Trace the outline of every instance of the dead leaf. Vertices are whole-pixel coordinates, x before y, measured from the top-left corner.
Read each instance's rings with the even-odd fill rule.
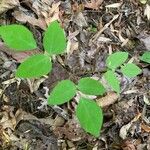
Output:
[[[21,63],[22,62],[28,57],[33,55],[43,53],[41,52],[37,49],[36,50],[26,51],[22,52],[18,52],[14,53],[11,55],[16,61]]]
[[[122,139],[126,139],[127,138],[127,134],[130,128],[133,124],[135,122],[141,117],[141,113],[139,113],[133,118],[135,119],[133,119],[127,124],[121,127],[119,135]]]
[[[8,128],[12,130],[14,130],[16,125],[16,122],[14,114],[12,113],[13,109],[12,107],[7,107],[7,106],[3,109],[6,109],[1,113],[2,119],[0,121],[0,125],[4,128],[2,129],[7,129]]]
[[[108,43],[112,41],[110,38],[100,36],[97,40],[99,41],[97,42]]]
[[[132,121],[127,124],[121,127],[119,135],[122,139],[126,139],[127,137],[128,130],[129,130],[133,122]]]
[[[122,147],[121,145],[122,150],[136,150],[136,148],[134,144],[135,143],[129,140],[124,140],[126,141],[123,141]]]
[[[16,19],[17,20],[23,23],[24,23],[28,22],[34,26],[37,26],[44,30],[46,29],[46,24],[43,18],[36,19],[36,18],[26,15],[23,11],[14,11],[13,15]]]
[[[143,42],[146,48],[146,49],[150,51],[150,41],[149,43],[150,39],[150,35],[148,34],[143,34],[141,33],[138,37],[139,40]]]
[[[63,126],[63,125],[65,122],[64,118],[61,117],[57,115],[55,119],[54,118],[54,123],[53,124],[54,128]]]
[[[144,12],[144,15],[147,16],[147,19],[150,20],[150,5],[147,4]]]
[[[38,49],[28,51],[16,52],[15,50],[11,49],[4,44],[5,43],[0,42],[0,51],[4,52],[8,55],[12,56],[17,62],[21,62],[26,58],[30,56],[35,54],[39,54],[43,52]]]
[[[108,93],[106,96],[105,96],[99,99],[96,99],[97,104],[101,107],[106,107],[111,105],[115,103],[117,100],[119,96],[115,93],[113,92]]]
[[[115,3],[107,5],[104,7],[109,8],[117,8],[121,6],[123,4],[121,3]]]
[[[150,126],[147,125],[143,123],[142,122],[141,127],[145,132],[146,132],[150,133]]]
[[[85,5],[86,9],[87,8],[98,10],[100,5],[102,4],[103,0],[91,0],[91,2],[87,2]]]
[[[79,45],[78,41],[76,37],[79,33],[79,31],[76,31],[72,33],[70,32],[69,31],[69,35],[67,39],[68,39],[67,48],[67,54],[69,55],[73,54],[74,51],[78,50]]]
[[[47,76],[43,76],[45,77],[42,77],[38,79],[27,79],[27,82],[29,86],[30,90],[31,94],[32,93],[38,90],[38,89],[42,82],[43,83],[47,78]]]
[[[2,14],[2,13],[7,11],[17,6],[19,6],[19,0],[0,0],[0,14]]]
[[[83,27],[87,27],[88,26],[87,21],[84,16],[83,13],[79,12],[77,16],[76,14],[76,17],[74,19],[74,24],[75,22],[78,26]]]
[[[47,25],[49,25],[52,21],[59,20],[60,20],[59,17],[59,5],[62,3],[60,2],[56,2],[58,3],[53,3],[51,8],[50,8],[48,12],[45,16],[45,20]]]

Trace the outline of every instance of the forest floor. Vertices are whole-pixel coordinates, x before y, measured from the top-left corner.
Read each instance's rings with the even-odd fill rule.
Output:
[[[66,33],[68,41],[66,54],[56,57],[53,61],[53,70],[48,76],[33,80],[15,79],[15,72],[17,67],[22,60],[30,55],[26,52],[16,53],[7,48],[1,40],[0,43],[0,149],[5,150],[72,150],[150,150],[150,65],[140,61],[139,58],[144,52],[150,50],[150,2],[142,4],[140,0],[92,0],[90,1],[82,0],[8,0],[0,0],[0,25],[13,24],[22,24],[29,28],[33,33],[37,41],[39,49],[43,50],[42,43],[43,33],[49,23],[54,20],[59,20]],[[81,129],[75,117],[74,112],[75,106],[71,103],[56,107],[46,106],[43,105],[48,88],[50,92],[56,83],[63,79],[70,79],[75,82],[82,77],[88,76],[101,78],[106,68],[105,61],[108,55],[117,51],[124,51],[128,52],[131,60],[142,69],[142,73],[136,77],[131,79],[122,78],[121,87],[122,91],[119,97],[115,92],[112,92],[109,88],[108,94],[103,97],[106,101],[113,101],[103,108],[104,116],[104,123],[102,128],[100,138],[95,138],[88,134]],[[64,112],[69,116],[64,118]]]

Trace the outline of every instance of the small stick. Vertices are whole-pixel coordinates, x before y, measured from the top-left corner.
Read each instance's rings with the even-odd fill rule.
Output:
[[[91,38],[89,45],[90,43],[90,45],[96,41],[103,31],[107,29],[112,23],[112,22],[118,18],[120,16],[118,15],[114,15],[114,16],[110,22],[106,24],[105,25],[97,34],[96,33],[92,39]]]

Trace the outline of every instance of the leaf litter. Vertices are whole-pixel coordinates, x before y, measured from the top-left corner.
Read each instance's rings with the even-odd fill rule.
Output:
[[[150,138],[149,131],[150,124],[149,113],[150,85],[149,66],[138,59],[144,52],[150,50],[149,45],[150,30],[149,17],[149,3],[148,1],[143,4],[139,1],[106,1],[100,0],[82,1],[38,0],[18,1],[0,0],[0,12],[1,16],[0,21],[0,25],[18,23],[27,26],[34,34],[37,39],[39,49],[29,52],[15,53],[4,45],[2,40],[0,44],[0,83],[4,83],[0,85],[0,131],[1,136],[0,141],[2,149],[9,149],[7,147],[23,149],[25,144],[27,149],[88,149],[106,149],[110,150],[127,149],[150,149]],[[93,76],[101,79],[106,69],[106,57],[115,51],[127,51],[136,64],[144,67],[141,75],[133,79],[119,78],[121,82],[122,93],[119,96],[108,88],[108,94],[103,97],[97,97],[96,102],[103,107],[104,115],[104,123],[99,140],[96,139],[87,134],[82,130],[73,114],[76,107],[76,99],[71,103],[57,107],[40,107],[42,100],[39,98],[45,98],[45,89],[50,89],[49,93],[59,80],[71,78],[75,83],[82,77],[89,76]],[[52,73],[42,79],[33,81],[22,80],[21,83],[14,79],[14,74],[16,66],[25,58],[36,53],[42,53],[41,37],[48,24],[54,20],[59,20],[67,33],[68,38],[67,53],[59,57],[53,58],[54,64]],[[10,66],[6,61],[12,61]],[[64,118],[64,112],[69,116]]]

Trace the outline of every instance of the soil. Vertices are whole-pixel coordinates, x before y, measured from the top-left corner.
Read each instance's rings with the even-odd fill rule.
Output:
[[[120,1],[110,0],[98,0],[94,3],[87,1],[73,1],[66,0],[62,1],[44,0],[13,1],[7,0],[6,1],[0,0],[0,25],[13,24],[22,24],[29,28],[33,33],[37,41],[39,49],[35,50],[37,52],[42,52],[42,36],[47,23],[54,19],[58,19],[65,30],[70,45],[66,54],[58,56],[53,59],[53,71],[46,76],[39,79],[29,80],[15,78],[15,72],[22,59],[22,56],[26,57],[32,54],[24,53],[17,53],[4,46],[2,40],[0,44],[0,135],[0,149],[5,150],[80,150],[150,150],[150,65],[139,60],[139,57],[146,51],[148,51],[149,44],[147,41],[150,36],[150,18],[144,14],[146,8],[150,8],[150,1],[142,5],[140,1],[132,0],[124,0]],[[75,111],[76,103],[75,101],[59,106],[52,106],[44,105],[46,101],[47,97],[58,81],[65,79],[70,79],[76,83],[82,77],[90,76],[102,79],[102,75],[106,70],[106,59],[109,54],[117,51],[124,51],[128,52],[131,60],[142,69],[142,73],[133,79],[128,79],[120,76],[121,86],[122,91],[118,98],[103,108],[104,116],[104,123],[102,128],[100,137],[96,138],[85,132],[81,128],[75,116]],[[35,19],[43,20],[35,25]],[[105,100],[108,101],[113,99],[112,95]],[[108,89],[108,93],[113,92]]]

